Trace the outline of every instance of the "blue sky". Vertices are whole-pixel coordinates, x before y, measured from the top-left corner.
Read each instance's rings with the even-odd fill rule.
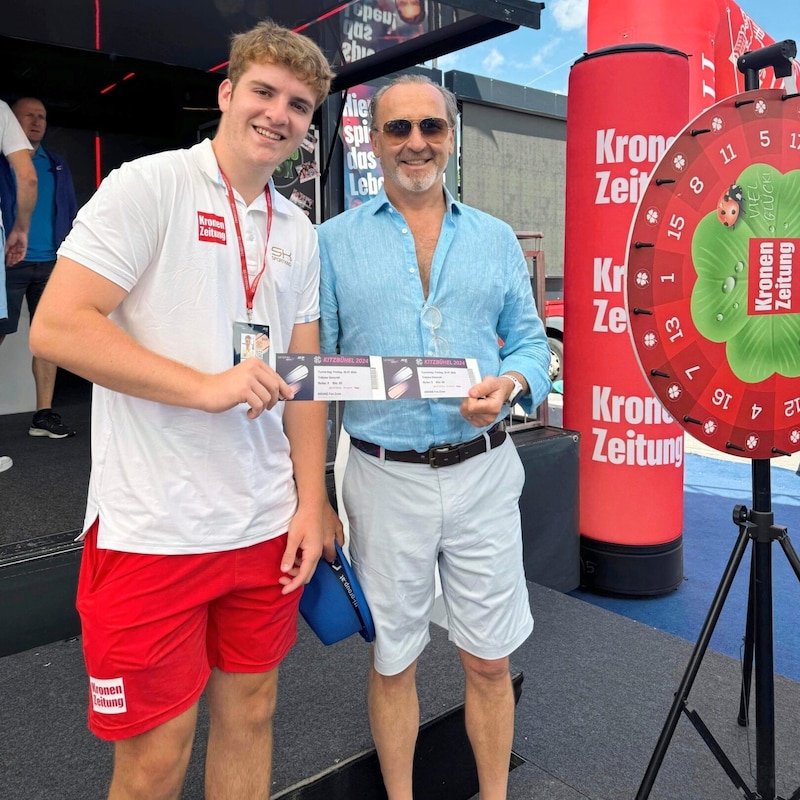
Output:
[[[586,23],[588,0],[545,0],[545,8],[542,14],[540,30],[521,28],[514,32],[439,58],[436,65],[441,70],[458,70],[523,85],[550,92],[567,93],[570,66],[586,51]],[[740,7],[775,40],[792,39],[800,42],[800,13],[797,0],[737,0]]]

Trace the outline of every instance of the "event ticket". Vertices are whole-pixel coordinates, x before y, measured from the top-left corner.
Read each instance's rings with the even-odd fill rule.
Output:
[[[448,398],[463,398],[467,396],[469,388],[481,380],[476,358],[396,357],[306,354],[276,354],[276,369],[280,376],[295,389],[294,400],[376,400]]]

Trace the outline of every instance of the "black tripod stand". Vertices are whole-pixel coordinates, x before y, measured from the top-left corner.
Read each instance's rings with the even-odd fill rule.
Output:
[[[771,509],[770,464],[769,460],[753,460],[752,465],[753,509],[738,504],[733,510],[733,522],[739,526],[740,532],[670,711],[635,800],[644,800],[648,797],[681,714],[685,713],[733,783],[747,800],[782,800],[775,795],[774,681],[773,662],[772,571],[771,545],[778,540],[795,573],[800,581],[800,561],[789,539],[786,528],[773,524],[774,516]],[[746,726],[752,670],[755,665],[756,745],[756,793],[752,791],[735,768],[696,711],[687,706],[687,699],[749,540],[752,542],[751,574],[745,642],[745,659],[739,722]],[[799,787],[788,800],[800,800]]]

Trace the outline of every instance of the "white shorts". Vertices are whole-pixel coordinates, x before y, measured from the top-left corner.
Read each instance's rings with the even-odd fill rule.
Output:
[[[436,469],[424,464],[399,463],[368,455],[350,446],[342,493],[350,531],[349,549],[352,563],[365,594],[376,628],[374,662],[377,672],[386,675],[397,674],[416,661],[430,639],[429,628],[435,593],[435,567],[438,562],[451,642],[478,658],[491,660],[507,656],[526,640],[533,628],[523,562],[519,500],[524,482],[524,468],[510,436],[501,446],[461,463]]]

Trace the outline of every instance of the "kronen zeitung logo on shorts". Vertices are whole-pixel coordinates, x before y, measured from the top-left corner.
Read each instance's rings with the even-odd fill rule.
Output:
[[[123,679],[119,678],[109,679],[100,679],[89,677],[89,684],[93,710],[98,713],[111,714],[125,713],[127,710]]]

